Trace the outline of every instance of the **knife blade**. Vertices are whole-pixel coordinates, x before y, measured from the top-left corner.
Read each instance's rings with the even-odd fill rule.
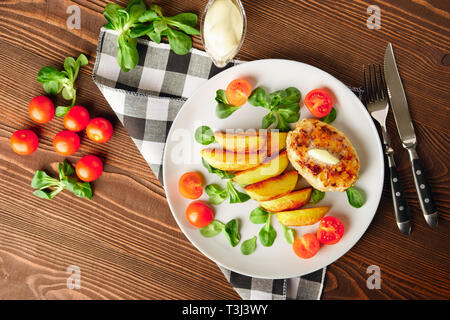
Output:
[[[408,150],[412,168],[413,175],[421,209],[428,224],[432,227],[437,226],[438,216],[436,207],[432,196],[431,189],[424,176],[424,171],[421,166],[418,155],[415,149],[417,142],[413,124],[411,118],[405,92],[402,83],[398,70],[393,50],[392,44],[390,42],[386,49],[384,60],[384,73],[388,96],[392,109],[398,132],[404,148]]]
[[[392,44],[389,42],[384,59],[384,71],[388,94],[399,134],[404,147],[409,147],[416,144],[416,137],[409,111],[406,97],[397,66],[393,51]]]

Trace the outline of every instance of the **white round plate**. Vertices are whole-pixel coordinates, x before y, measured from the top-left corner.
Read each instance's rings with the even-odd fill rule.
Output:
[[[286,60],[268,59],[244,63],[225,70],[209,80],[188,99],[176,117],[169,133],[163,159],[163,171],[164,185],[169,205],[176,221],[189,240],[204,254],[219,265],[238,273],[254,277],[275,279],[295,277],[313,272],[330,264],[339,258],[354,246],[367,229],[377,209],[380,200],[384,178],[384,167],[383,154],[378,134],[373,121],[363,105],[347,86],[329,74],[315,67],[303,63]],[[190,171],[200,171],[206,179],[205,184],[217,183],[225,187],[225,183],[216,175],[209,173],[201,164],[200,149],[216,145],[203,146],[194,141],[195,128],[205,124],[215,130],[261,128],[261,120],[268,110],[246,104],[226,119],[218,119],[215,114],[216,104],[214,99],[217,89],[225,89],[228,83],[236,78],[247,78],[255,87],[262,86],[268,93],[293,86],[299,89],[302,94],[301,105],[305,96],[311,89],[328,88],[334,95],[335,107],[337,111],[337,118],[332,125],[344,132],[355,148],[359,156],[361,165],[360,176],[356,186],[365,193],[366,201],[362,208],[357,209],[350,206],[345,193],[335,192],[327,192],[325,198],[315,206],[330,206],[327,215],[336,216],[344,223],[345,231],[342,241],[334,245],[323,246],[315,256],[309,259],[302,259],[296,256],[291,246],[285,242],[281,227],[276,217],[272,215],[272,224],[277,232],[277,237],[272,247],[263,247],[258,240],[256,251],[247,257],[240,252],[240,245],[245,240],[257,235],[262,226],[251,223],[249,219],[250,212],[258,207],[258,203],[252,199],[244,203],[232,204],[227,200],[220,205],[214,207],[216,219],[225,223],[234,218],[238,219],[241,238],[241,242],[233,248],[222,233],[210,239],[203,237],[198,229],[189,224],[185,216],[186,207],[192,201],[181,196],[178,190],[178,180],[183,173]],[[318,224],[295,228],[298,237],[306,233],[317,232]],[[304,105],[300,108],[301,118],[312,117]],[[209,197],[204,193],[200,199],[207,201]]]

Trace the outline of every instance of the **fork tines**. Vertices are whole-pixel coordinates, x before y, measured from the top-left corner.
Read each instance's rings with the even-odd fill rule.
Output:
[[[367,68],[368,70],[368,77],[366,71],[366,67],[367,66],[363,65],[363,73],[364,79],[363,83],[364,87],[364,98],[366,105],[368,102],[381,101],[386,100],[387,97],[386,92],[386,88],[385,83],[383,78],[383,74],[381,64],[378,64],[379,73],[377,77],[376,64],[369,64]]]

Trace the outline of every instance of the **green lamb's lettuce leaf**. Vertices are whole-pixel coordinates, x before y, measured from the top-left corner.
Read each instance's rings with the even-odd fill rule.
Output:
[[[285,225],[281,224],[281,225],[283,229],[283,236],[286,242],[286,243],[290,244],[294,244],[293,243],[295,239],[295,230],[291,228],[286,227]]]
[[[208,238],[216,236],[220,233],[223,233],[233,248],[240,243],[239,223],[237,219],[233,219],[225,224],[217,220],[213,220],[209,225],[200,229],[200,234],[203,236]]]
[[[247,240],[246,240],[242,243],[240,248],[243,255],[248,255],[254,252],[256,248],[256,242],[257,238],[255,235],[254,237]]]
[[[200,31],[196,27],[198,20],[197,15],[190,13],[181,13],[171,17],[164,17],[160,6],[153,4],[147,9],[145,3],[141,0],[131,0],[125,9],[116,4],[108,4],[105,8],[103,15],[108,22],[105,28],[117,31],[120,34],[117,40],[118,48],[116,59],[123,71],[127,72],[135,68],[138,62],[138,52],[136,47],[137,43],[134,39],[146,35],[154,42],[160,43],[162,36],[167,37],[170,47],[176,54],[183,55],[188,53],[192,47],[192,38],[188,35],[199,35]]]
[[[269,217],[265,225],[263,226],[258,235],[261,243],[263,246],[268,247],[272,246],[274,242],[277,235],[277,234],[275,230],[271,224],[270,218],[272,214],[269,214]]]
[[[90,185],[89,182],[76,182],[76,183],[73,189],[73,192],[76,196],[81,197],[85,197],[89,199],[92,199],[92,190]]]
[[[329,124],[330,124],[335,120],[337,116],[337,112],[335,108],[333,107],[330,112],[329,114],[324,117],[320,118],[320,120]]]
[[[55,68],[50,66],[46,66],[41,69],[38,74],[37,79],[38,82],[42,83],[44,89],[48,94],[55,95],[61,92],[62,96],[65,100],[72,100],[71,106],[64,107],[56,110],[56,115],[60,117],[65,115],[71,107],[75,105],[76,97],[76,91],[74,84],[78,76],[80,67],[88,64],[88,59],[84,54],[80,54],[76,60],[72,57],[67,57],[64,62],[64,70],[60,71]]]
[[[311,194],[309,203],[315,204],[317,203],[325,197],[325,192],[318,190],[314,188],[313,187]]]
[[[68,160],[65,160],[61,163],[59,163],[58,168],[60,180],[66,177],[73,175],[75,172],[74,168],[66,161]]]
[[[217,103],[216,110],[216,116],[220,119],[224,119],[229,117],[229,116],[240,108],[239,106],[233,106],[229,104],[227,99],[226,97],[225,90],[221,89],[220,89],[216,91],[216,97],[215,99]]]
[[[234,174],[231,172],[227,172],[213,167],[203,158],[202,157],[202,162],[203,166],[207,169],[209,173],[213,173],[217,175],[222,179],[230,179],[234,177]]]
[[[118,45],[118,49],[116,57],[117,62],[121,67],[124,72],[127,72],[135,68],[139,60],[139,54],[136,46],[137,40],[127,36],[120,35],[117,40]]]
[[[167,18],[167,24],[177,27],[180,30],[190,35],[199,35],[200,31],[199,30],[195,28],[198,19],[196,14],[190,13],[182,13],[175,16]]]
[[[137,49],[137,42],[130,33],[131,29],[138,23],[139,19],[144,13],[146,10],[146,4],[141,0],[131,0],[125,9],[116,4],[108,4],[105,8],[103,14],[106,20],[109,22],[108,27],[120,33],[117,39],[118,50],[116,56],[116,60],[123,71],[127,72],[135,68],[139,60],[139,55]],[[133,36],[134,36],[142,30],[138,30]]]
[[[144,22],[150,22],[155,20],[158,16],[158,14],[153,10],[147,10],[139,17],[138,21],[143,23]]]
[[[131,30],[129,34],[131,38],[137,38],[145,35],[149,33],[154,31],[154,29],[153,24],[148,25],[142,24],[138,24]]]
[[[200,234],[205,237],[209,238],[218,235],[219,233],[223,233],[229,242],[234,248],[240,241],[239,224],[237,219],[233,219],[225,224],[217,220],[213,220],[209,225],[200,229]]]
[[[229,192],[228,194],[228,189],[224,189],[219,186],[220,185],[214,184],[210,184],[205,187],[205,191],[206,193],[209,197],[209,202],[214,205],[218,205],[220,204],[228,198]]]
[[[44,90],[49,94],[54,95],[58,94],[62,90],[63,82],[66,78],[65,74],[55,68],[50,66],[46,66],[41,69],[38,74],[37,81],[42,83]]]
[[[41,170],[37,170],[34,175],[31,182],[31,187],[35,189],[44,189],[56,186],[58,186],[59,182],[58,180],[49,176],[46,172]]]
[[[163,16],[162,12],[162,8],[159,5],[153,4],[150,6],[150,10],[152,10],[156,12],[159,17],[162,17]]]
[[[154,31],[157,33],[161,33],[167,29],[168,29],[168,27],[167,23],[164,19],[156,18],[153,23]]]
[[[58,117],[64,117],[71,108],[71,106],[57,106],[55,110],[55,115]]]
[[[219,234],[224,230],[225,226],[225,224],[217,220],[213,220],[209,225],[200,229],[200,232],[202,236],[210,238],[211,237],[213,237]]]
[[[363,195],[359,190],[354,187],[351,187],[346,190],[347,198],[348,196],[348,201],[353,207],[358,208],[362,207],[365,202],[364,196]]]
[[[120,13],[119,9],[123,9],[120,5],[112,3],[108,3],[110,4],[107,4],[103,13],[103,14],[105,18],[109,23],[109,27],[111,27],[115,29],[115,30],[122,29],[123,27],[123,22]]]
[[[278,119],[276,128],[283,132],[289,131],[291,129],[290,124],[298,121],[300,116],[299,109],[299,102],[301,98],[301,93],[297,88],[291,87],[284,90],[280,90],[270,93],[268,97],[265,90],[260,87],[256,87],[252,92],[248,100],[253,106],[267,108],[269,112],[262,120],[262,128],[267,129]]]
[[[262,122],[262,128],[265,129],[269,128],[276,120],[276,118],[273,112],[269,112],[266,116],[263,117]]]
[[[214,132],[212,131],[210,127],[206,126],[201,126],[196,129],[196,130],[194,134],[195,141],[203,145],[208,145],[214,142],[215,140]]]
[[[270,213],[261,207],[259,207],[255,209],[250,213],[250,221],[255,224],[265,224],[269,218]]]
[[[239,225],[238,220],[236,219],[231,219],[225,226],[223,232],[228,240],[232,246],[233,247],[238,246],[236,245],[240,242]]]
[[[270,106],[268,102],[267,103],[267,98],[265,90],[260,87],[258,87],[253,90],[248,99],[248,101],[251,105],[259,107],[263,107],[270,110]]]
[[[69,176],[74,175],[75,171],[73,167],[65,160],[63,162],[58,164],[59,180],[48,175],[45,171],[37,170],[34,175],[31,182],[31,188],[37,189],[32,193],[37,197],[51,200],[60,192],[65,189],[73,192],[76,196],[81,197],[92,198],[92,190],[90,184],[87,182],[80,182]]]
[[[230,203],[242,203],[248,201],[250,198],[250,196],[245,193],[239,191],[235,189],[235,188],[232,181],[228,179],[227,184],[227,188],[230,199]]]
[[[171,28],[167,28],[165,31],[167,32],[167,37],[171,48],[175,53],[179,55],[183,55],[187,54],[190,50],[192,46],[192,41],[190,36],[180,31],[175,30]],[[155,26],[155,32],[158,33],[158,32]]]

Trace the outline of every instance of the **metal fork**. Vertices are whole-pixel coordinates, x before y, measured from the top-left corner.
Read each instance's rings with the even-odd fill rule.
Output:
[[[381,128],[385,154],[387,158],[390,174],[390,180],[392,196],[394,207],[395,216],[398,227],[403,234],[408,235],[411,231],[410,218],[408,206],[400,180],[394,159],[394,151],[391,146],[389,136],[386,127],[386,118],[389,111],[389,104],[386,87],[383,77],[382,69],[380,64],[378,64],[379,71],[377,76],[376,66],[373,64],[367,67],[368,71],[366,75],[366,66],[363,64],[364,88],[364,102],[370,114],[379,124]]]

